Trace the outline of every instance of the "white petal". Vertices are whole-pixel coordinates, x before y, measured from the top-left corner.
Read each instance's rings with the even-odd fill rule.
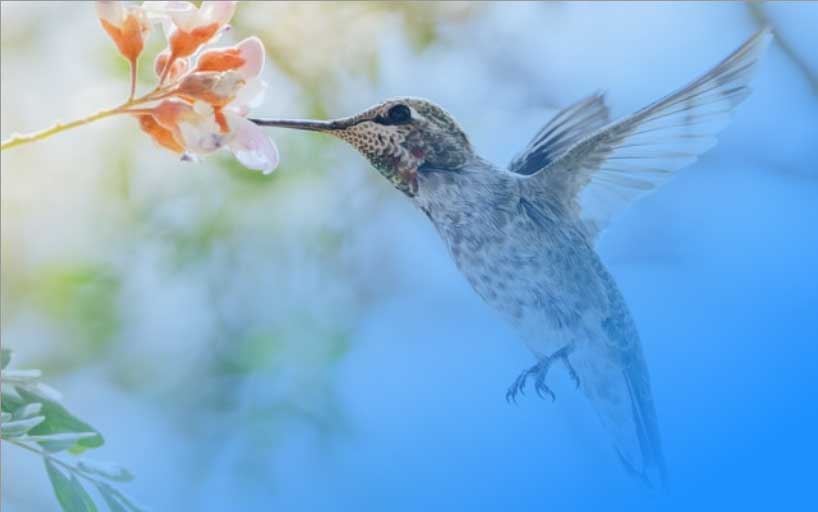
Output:
[[[244,85],[244,81],[240,74],[234,71],[227,71],[225,72],[217,73],[217,79],[211,88],[211,92],[221,97],[227,98],[235,96]]]
[[[265,61],[265,49],[263,44],[258,37],[253,36],[243,40],[236,46],[245,62],[242,66],[237,69],[245,80],[256,78],[262,71]]]
[[[189,32],[196,28],[200,19],[198,9],[191,2],[168,2],[169,6],[166,10],[166,12],[176,26],[181,30],[185,32]]]
[[[152,27],[153,20],[151,20],[146,11],[142,7],[135,5],[128,5],[126,8],[126,16],[135,17],[139,22],[141,26],[143,34],[143,38],[146,38],[148,34]]]
[[[196,113],[203,117],[212,117],[214,112],[213,107],[209,104],[205,102],[201,101],[194,101],[193,108]]]
[[[245,167],[256,170],[260,170],[265,174],[269,174],[278,166],[279,160],[278,150],[272,141],[259,126],[242,117],[227,113],[228,122],[231,128],[233,135],[227,146],[235,156]]]
[[[202,155],[213,153],[225,145],[225,138],[216,130],[210,130],[205,128],[200,124],[186,123],[180,123],[179,128],[185,143],[185,147],[191,154]]]
[[[237,1],[205,1],[201,3],[200,12],[203,25],[217,22],[220,26],[228,23],[235,12]]]
[[[241,114],[246,115],[250,108],[258,107],[263,101],[267,86],[265,81],[258,79],[252,79],[237,91],[235,98],[230,105],[230,109],[236,111]]]
[[[179,123],[179,128],[187,150],[192,153],[201,155],[211,153],[216,151],[224,146],[231,134],[222,134],[219,127],[213,118],[212,113],[212,108],[202,102],[197,102],[194,105],[194,111],[196,115]],[[209,109],[206,114],[206,109]]]
[[[169,36],[173,30],[173,24],[185,31],[189,31],[195,27],[195,23],[198,17],[198,11],[193,3],[186,1],[144,1],[143,8],[153,22],[161,22],[166,35]]]
[[[122,25],[126,16],[126,7],[123,1],[99,0],[96,3],[97,16],[111,24],[118,27]]]
[[[144,1],[141,6],[146,12],[157,15],[164,15],[188,13],[196,10],[195,5],[188,1]]]

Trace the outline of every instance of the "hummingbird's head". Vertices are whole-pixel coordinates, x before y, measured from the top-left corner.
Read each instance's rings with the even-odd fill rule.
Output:
[[[411,197],[418,193],[418,174],[426,170],[445,171],[455,171],[463,167],[473,154],[471,146],[464,132],[449,114],[440,107],[426,100],[415,98],[398,98],[388,100],[353,116],[329,121],[273,120],[252,120],[258,124],[315,131],[331,134],[349,143],[364,155],[379,172],[399,189]]]

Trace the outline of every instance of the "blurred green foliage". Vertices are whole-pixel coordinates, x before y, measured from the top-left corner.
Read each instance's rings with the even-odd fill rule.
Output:
[[[138,512],[140,508],[108,482],[128,482],[133,478],[129,471],[116,465],[98,463],[82,459],[66,459],[56,455],[62,452],[76,456],[88,449],[102,446],[104,442],[102,435],[87,423],[72,414],[54,398],[56,392],[39,381],[40,370],[10,370],[11,350],[2,349],[2,417],[0,421],[0,440],[42,457],[58,503],[64,512],[93,512],[98,510],[96,503],[80,480],[95,487],[108,505],[110,511]]]
[[[80,351],[96,352],[102,350],[118,331],[119,325],[119,311],[116,299],[120,286],[119,277],[110,267],[88,263],[69,266],[55,266],[40,268],[29,284],[34,304],[52,318],[62,324],[74,343],[80,344]]]

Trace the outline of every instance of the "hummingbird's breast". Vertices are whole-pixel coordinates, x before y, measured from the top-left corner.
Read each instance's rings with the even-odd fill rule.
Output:
[[[563,217],[557,209],[525,197],[512,181],[491,184],[475,183],[470,190],[462,190],[463,182],[437,191],[422,207],[431,218],[456,264],[477,294],[512,324],[535,352],[547,355],[567,344],[601,336],[602,324],[609,308],[607,291],[604,285],[605,271],[582,229]]]

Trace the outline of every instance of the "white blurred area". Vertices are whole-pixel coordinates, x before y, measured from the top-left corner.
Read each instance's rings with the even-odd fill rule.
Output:
[[[530,398],[510,409],[503,400],[505,389],[530,360],[522,344],[479,301],[456,272],[427,220],[375,174],[353,150],[323,136],[270,130],[282,154],[282,167],[268,178],[235,167],[227,155],[195,164],[180,162],[139,132],[136,120],[110,119],[1,153],[2,343],[15,350],[17,367],[42,367],[48,382],[63,391],[67,406],[106,435],[106,445],[87,456],[127,465],[138,477],[126,489],[153,510],[496,510],[546,504],[591,508],[599,503],[654,505],[623,472],[592,414],[567,381],[556,382],[556,404]],[[242,2],[224,45],[257,33],[268,47],[267,94],[260,116],[345,116],[391,96],[424,96],[446,107],[468,132],[480,154],[499,163],[507,162],[559,108],[597,90],[605,90],[615,117],[639,108],[700,75],[758,30],[745,3],[288,3]],[[690,424],[726,390],[694,404],[688,397],[708,395],[705,384],[719,378],[740,397],[744,375],[764,380],[779,370],[795,382],[815,366],[764,353],[763,336],[783,331],[775,322],[798,322],[818,301],[815,292],[818,214],[818,95],[787,55],[775,44],[764,59],[752,94],[714,150],[611,227],[600,244],[603,258],[618,279],[642,332],[670,465],[677,468],[681,493],[698,489],[689,449],[710,424]],[[2,73],[1,139],[115,105],[127,95],[126,71],[87,2],[4,2],[0,4]],[[2,504],[10,512],[55,510],[42,463],[13,447],[2,449]],[[770,17],[809,68],[818,71],[818,3],[767,4]],[[801,348],[815,332],[806,326],[787,338]],[[158,32],[148,50],[162,48]]]

